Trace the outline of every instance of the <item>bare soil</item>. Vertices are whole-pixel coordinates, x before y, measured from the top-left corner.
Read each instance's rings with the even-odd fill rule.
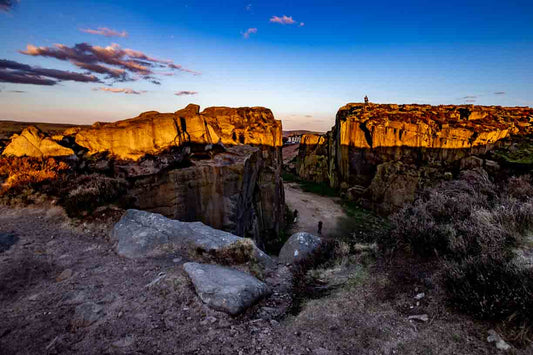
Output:
[[[118,256],[108,237],[109,228],[120,216],[120,211],[106,211],[87,222],[69,220],[59,207],[0,208],[0,232],[15,233],[20,240],[0,256],[0,354],[45,354],[49,353],[118,354],[375,354],[476,354],[496,353],[494,346],[486,342],[487,325],[474,323],[466,317],[449,312],[443,305],[438,292],[423,285],[418,287],[427,294],[418,307],[413,298],[415,291],[407,281],[403,287],[398,287],[381,266],[360,267],[360,262],[349,256],[317,271],[325,284],[350,268],[357,267],[343,283],[321,299],[311,300],[303,305],[299,314],[275,319],[261,319],[263,308],[271,306],[268,300],[264,300],[240,316],[234,317],[209,309],[197,297],[178,260],[174,262],[150,259],[130,260]],[[103,308],[96,322],[84,327],[77,326],[73,321],[76,306],[91,301]],[[418,311],[429,313],[430,321],[426,323],[410,322],[406,316]],[[339,213],[333,201],[332,211],[317,211],[327,227],[327,213]],[[293,192],[303,204],[303,196],[289,188],[289,197]],[[61,281],[59,275],[68,277]]]
[[[339,218],[347,217],[340,203],[340,198],[333,198],[305,192],[300,188],[298,183],[284,183],[285,189],[285,197],[286,203],[292,211],[298,210],[297,218],[292,228],[292,232],[306,232],[317,235],[318,229],[318,222],[322,221],[323,225],[322,230],[322,235],[327,236],[334,236]]]

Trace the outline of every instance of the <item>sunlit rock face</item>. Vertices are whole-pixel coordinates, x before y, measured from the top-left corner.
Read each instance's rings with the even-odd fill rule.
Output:
[[[63,146],[53,140],[42,132],[38,128],[31,126],[23,130],[20,135],[15,134],[11,138],[10,142],[5,148],[2,153],[3,155],[21,157],[25,156],[30,157],[37,157],[39,158],[48,157],[69,156],[74,155],[74,151],[71,149]]]
[[[371,201],[381,201],[382,206],[377,209],[390,212],[386,204],[392,201],[395,208],[401,205],[399,196],[387,196],[401,190],[409,192],[406,201],[412,198],[417,187],[433,176],[437,178],[447,169],[453,169],[460,160],[471,155],[483,155],[490,151],[501,141],[514,135],[523,135],[532,134],[533,109],[525,107],[489,107],[468,105],[460,106],[400,105],[386,105],[353,103],[340,108],[337,114],[335,126],[325,135],[318,137],[302,137],[297,168],[301,178],[318,182],[327,181],[331,186],[345,189],[351,186],[372,187],[366,190],[366,197]],[[379,186],[380,181],[390,184],[397,180],[388,173],[400,174],[397,181],[401,180],[408,176],[409,188],[402,188],[397,191]],[[404,164],[401,169],[391,169],[391,165],[383,166],[380,170],[380,165],[389,162],[400,162]],[[406,172],[408,167],[417,171]],[[378,171],[379,181],[375,180]]]
[[[200,112],[199,106],[190,104],[185,108],[174,113],[160,113],[153,111],[143,113],[136,118],[105,124],[95,124],[92,128],[79,130],[75,136],[76,143],[83,147],[88,149],[90,154],[106,152],[117,158],[137,160],[147,154],[156,154],[171,147],[180,146],[186,144],[212,144],[221,143],[225,145],[235,145],[246,144],[278,147],[282,146],[282,133],[281,122],[274,119],[272,112],[268,109],[259,107],[245,108],[212,107]]]

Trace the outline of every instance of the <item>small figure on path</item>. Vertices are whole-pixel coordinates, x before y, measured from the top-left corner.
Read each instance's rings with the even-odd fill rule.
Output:
[[[322,235],[322,231],[323,223],[324,222],[320,221],[318,223],[318,235]]]
[[[365,104],[368,104],[369,102],[368,96],[365,95],[364,100]]]
[[[295,209],[293,214],[294,216],[293,224],[294,223],[296,223],[298,219],[298,211],[299,210]]]

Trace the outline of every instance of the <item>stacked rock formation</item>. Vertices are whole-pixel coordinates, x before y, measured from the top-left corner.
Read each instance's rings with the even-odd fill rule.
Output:
[[[339,109],[333,130],[322,136],[304,135],[301,141],[297,170],[302,178],[319,182],[325,181],[334,187],[346,189],[354,187],[360,192],[371,185],[372,189],[366,190],[368,197],[379,205],[378,209],[390,212],[386,204],[393,203],[392,210],[403,203],[404,199],[393,198],[389,195],[394,193],[394,181],[402,181],[400,191],[415,191],[424,175],[431,175],[435,171],[428,171],[429,167],[451,167],[465,157],[487,153],[504,139],[516,135],[527,135],[533,133],[533,109],[525,107],[474,106],[389,105],[363,104],[353,103]],[[378,175],[381,182],[387,185],[388,191],[384,191],[375,179]],[[379,196],[374,196],[372,191],[380,191]],[[410,200],[413,196],[411,192],[406,198]]]
[[[57,143],[34,126],[30,126],[22,131],[20,135],[16,134],[11,137],[11,141],[5,148],[2,154],[8,156],[15,156],[19,157],[23,156],[36,157],[42,158],[43,157],[68,156],[74,155],[74,151]]]

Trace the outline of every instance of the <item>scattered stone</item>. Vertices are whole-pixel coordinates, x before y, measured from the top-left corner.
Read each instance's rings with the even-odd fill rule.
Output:
[[[71,323],[73,327],[87,327],[99,320],[103,315],[103,307],[92,302],[86,302],[76,307],[75,310],[74,316]]]
[[[488,334],[487,341],[490,343],[495,342],[495,345],[498,350],[508,351],[507,350],[511,349],[511,346],[504,341],[503,338],[494,330],[492,329],[488,331],[489,336]]]
[[[218,320],[215,317],[211,316],[207,316],[204,320],[200,321],[200,324],[203,325],[212,324],[216,322]]]
[[[150,288],[157,284],[166,277],[166,274],[162,272],[160,272],[156,278],[152,281],[149,284],[145,285],[145,288]]]
[[[251,275],[230,268],[213,265],[189,262],[184,264],[184,268],[193,283],[197,293],[201,300],[213,309],[225,312],[234,315],[239,314],[258,300],[270,293],[268,286]]]
[[[67,293],[62,299],[63,304],[68,305],[74,305],[83,303],[86,299],[86,295],[84,291],[74,291]]]
[[[18,236],[17,238],[14,234],[8,233],[0,233],[0,253],[4,252],[10,249],[12,245],[14,245],[18,240]]]
[[[56,278],[57,283],[58,282],[61,282],[68,279],[72,277],[73,273],[72,269],[65,269],[64,271],[59,274]]]
[[[175,257],[175,252],[183,252],[192,258],[204,253],[227,260],[236,259],[241,262],[254,259],[266,266],[272,264],[270,257],[256,247],[255,243],[249,239],[239,237],[230,233],[212,228],[200,222],[184,222],[170,219],[158,214],[133,209],[129,209],[114,227],[112,233],[112,239],[118,241],[117,251],[119,255],[132,258],[171,256]]]
[[[135,342],[135,338],[133,335],[129,335],[125,337],[112,343],[112,347],[117,348],[123,348],[132,346]]]
[[[424,314],[420,315],[412,315],[408,317],[408,320],[414,320],[422,322],[428,322],[429,320],[429,316],[427,314]]]
[[[322,242],[321,238],[305,232],[300,232],[292,235],[283,246],[280,252],[279,257],[280,262],[287,264],[292,264],[302,262],[307,260],[315,254],[319,249]]]
[[[414,297],[416,300],[420,300],[424,298],[425,297],[425,293],[421,292],[423,293],[419,293]]]

